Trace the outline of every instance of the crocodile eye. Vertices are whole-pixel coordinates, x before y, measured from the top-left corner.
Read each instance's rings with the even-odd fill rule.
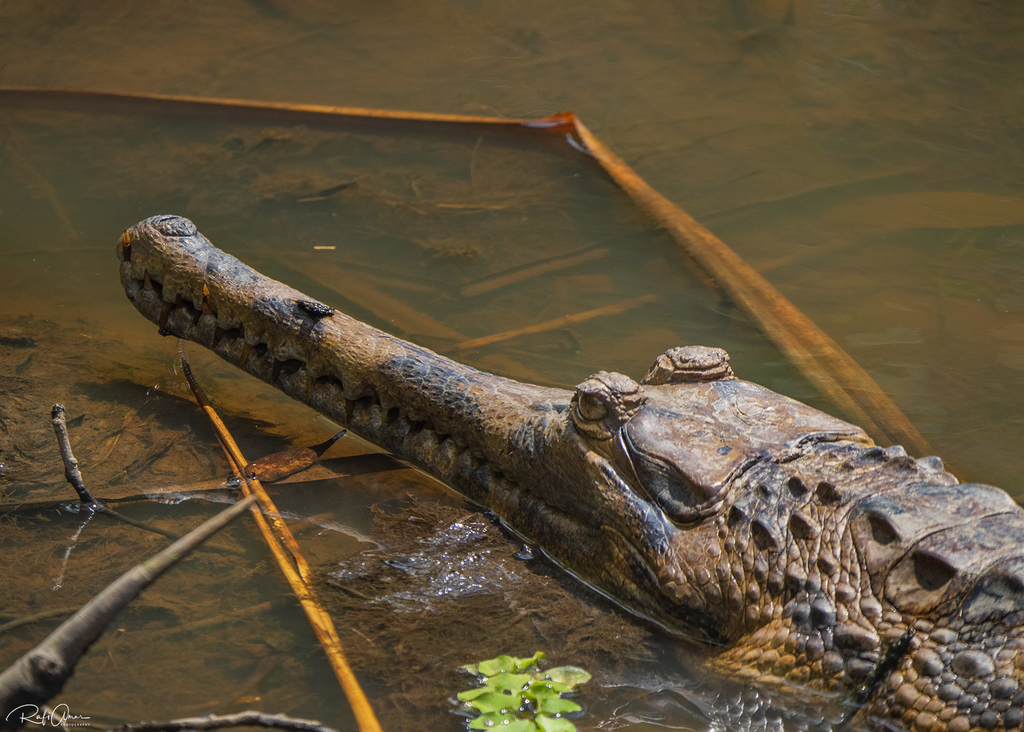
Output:
[[[595,395],[591,394],[581,394],[577,402],[577,410],[580,417],[585,420],[592,421],[602,420],[607,414],[607,408],[601,399]]]
[[[571,404],[570,415],[572,422],[579,431],[596,440],[608,440],[642,408],[645,398],[642,387],[628,377],[618,373],[599,372],[578,385]]]

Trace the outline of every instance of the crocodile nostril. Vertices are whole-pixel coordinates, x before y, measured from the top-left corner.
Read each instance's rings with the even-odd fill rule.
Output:
[[[153,217],[155,228],[161,233],[167,236],[174,237],[187,237],[197,235],[197,230],[194,224],[189,220],[182,217],[170,215]]]

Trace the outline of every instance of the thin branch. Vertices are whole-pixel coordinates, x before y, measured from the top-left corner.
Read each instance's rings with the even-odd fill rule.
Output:
[[[43,193],[49,202],[57,218],[61,223],[69,242],[78,242],[80,238],[72,222],[72,218],[61,202],[56,190],[53,186],[31,163],[26,156],[20,152],[20,145],[15,141],[8,139],[4,144],[15,168],[19,169],[29,178],[30,184]]]
[[[102,591],[38,645],[19,659],[0,675],[0,730],[15,730],[25,722],[15,711],[25,705],[38,707],[58,694],[71,676],[78,661],[105,630],[119,612],[131,602],[148,586],[190,552],[236,517],[245,512],[256,500],[254,496],[249,496],[213,517],[150,559],[134,567]]]
[[[558,258],[511,272],[504,273],[487,279],[469,284],[461,288],[460,293],[465,297],[473,297],[490,291],[552,272],[580,265],[585,262],[604,257],[610,252],[610,248],[598,248],[572,256]]]
[[[290,484],[334,481],[356,475],[410,469],[405,464],[401,463],[386,453],[366,453],[318,460],[308,467],[283,477],[275,477],[272,482],[275,487]],[[149,501],[163,497],[186,496],[201,496],[206,493],[236,492],[237,485],[223,479],[214,479],[192,483],[160,485],[148,488],[135,486],[108,486],[104,488],[104,495],[96,498],[97,502],[107,505]],[[73,505],[70,499],[51,499],[0,501],[0,514],[33,512]],[[322,445],[267,456],[253,462],[259,470],[261,461],[272,458],[276,462],[280,456],[299,457],[308,450],[317,451]],[[264,479],[260,482],[268,482],[262,472],[256,476]]]
[[[63,405],[54,403],[51,414],[52,422],[65,468],[65,476],[78,495],[82,507],[89,512],[102,514],[149,532],[157,534],[175,541],[181,538],[179,534],[143,523],[122,514],[99,502],[93,497],[84,483],[78,466],[78,462],[72,451],[67,430],[65,409]]]
[[[121,728],[122,732],[177,732],[183,730],[213,730],[234,727],[251,726],[271,728],[300,732],[336,732],[331,728],[324,726],[318,721],[290,717],[283,715],[266,714],[254,711],[247,711],[229,715],[196,717],[160,722],[145,722],[125,725]]]
[[[54,404],[52,408],[51,417],[65,469],[65,477],[77,493],[82,504],[93,510],[100,510],[104,507],[94,499],[85,485],[78,467],[78,462],[73,454],[69,439],[66,423],[66,411],[64,406],[60,404]]]
[[[302,269],[304,275],[329,288],[345,299],[367,310],[383,321],[406,333],[439,340],[462,340],[466,336],[400,300],[381,291],[363,278],[351,278],[345,269],[328,261],[323,256],[292,253],[286,258],[278,256],[278,261],[287,266],[293,266],[298,261],[308,265]],[[338,286],[341,281],[345,283],[343,287]]]
[[[16,628],[54,618],[72,614],[78,610],[78,607],[65,607],[46,610],[35,614],[21,617],[0,625],[0,635]]]

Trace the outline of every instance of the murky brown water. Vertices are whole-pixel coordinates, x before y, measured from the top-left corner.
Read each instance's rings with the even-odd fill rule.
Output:
[[[475,1],[340,6],[324,2],[32,3],[0,2],[0,85],[187,94],[522,117],[571,109],[651,184],[723,238],[855,357],[882,385],[961,478],[1024,492],[1020,445],[1024,432],[1024,59],[1019,52],[1024,13],[1014,2],[839,2],[603,3],[594,8]],[[487,370],[567,387],[600,368],[641,376],[655,355],[682,342],[727,347],[738,374],[822,408],[830,408],[744,317],[691,273],[668,237],[653,227],[587,158],[558,140],[409,125],[289,125],[280,119],[138,112],[121,108],[0,103],[0,368],[0,460],[14,468],[0,488],[18,498],[67,493],[47,418],[52,402],[65,402],[86,479],[100,496],[210,480],[227,472],[218,448],[173,370],[174,348],[123,299],[112,249],[122,229],[156,212],[186,214],[217,246],[357,317]],[[243,554],[201,551],[159,582],[90,653],[62,698],[74,711],[115,722],[250,707],[312,717],[346,730],[352,723],[313,636],[249,523],[242,519],[216,541]],[[682,673],[662,658],[670,646],[583,591],[507,554],[485,576],[544,579],[534,606],[499,583],[489,589],[493,616],[463,587],[464,603],[441,601],[413,582],[404,600],[439,610],[421,623],[393,620],[399,604],[339,601],[336,618],[390,730],[433,715],[455,730],[444,700],[460,682],[450,670],[487,646],[497,627],[514,629],[504,642],[545,644],[556,662],[589,663],[604,686],[587,693],[585,728],[707,728],[708,719],[653,679]],[[80,602],[158,546],[160,538],[95,518],[80,534],[77,516],[50,508],[1,519],[3,620]],[[424,478],[360,456],[370,448],[346,439],[331,452],[345,478],[277,489],[312,563],[328,572],[389,557],[371,538],[370,505],[399,509],[412,491],[430,506],[462,506]],[[196,368],[248,455],[319,441],[332,431],[321,419],[195,351]],[[121,510],[155,525],[185,532],[220,505],[193,500],[179,503],[128,502]],[[617,314],[481,347],[459,348],[462,342],[621,302],[633,305]],[[593,617],[601,632],[631,638],[635,654],[588,645],[559,615]],[[0,664],[19,655],[55,625],[51,620],[0,635]],[[445,518],[422,508],[431,520],[398,554],[438,562],[416,543],[445,531]],[[469,608],[482,626],[454,639],[451,622]],[[494,547],[472,532],[462,559]],[[415,565],[397,563],[395,579],[418,576]],[[443,648],[430,658],[431,632],[444,635]]]

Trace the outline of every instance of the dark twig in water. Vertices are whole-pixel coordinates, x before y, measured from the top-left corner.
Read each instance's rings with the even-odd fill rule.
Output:
[[[244,697],[253,692],[268,674],[278,667],[283,657],[276,655],[264,657],[260,660],[252,674],[240,683],[235,685],[213,707],[208,709],[204,717],[209,717],[233,707]]]
[[[0,730],[13,730],[21,727],[25,720],[14,711],[24,705],[40,706],[58,694],[72,675],[78,661],[105,630],[119,612],[137,597],[143,590],[195,548],[236,517],[249,509],[256,497],[247,497],[220,513],[150,559],[134,567],[102,591],[38,645],[19,659],[0,675]]]
[[[172,720],[164,722],[150,722],[124,725],[123,732],[176,732],[180,730],[212,730],[233,727],[250,726],[271,728],[301,732],[336,732],[332,728],[326,727],[317,721],[251,711],[247,711],[234,714],[219,716],[209,716]]]
[[[175,541],[182,537],[173,532],[144,524],[119,513],[96,500],[85,485],[78,466],[78,462],[71,449],[66,423],[65,409],[63,405],[55,404],[51,413],[52,421],[65,469],[65,476],[78,495],[83,509],[91,513],[101,513],[136,527],[165,537]]]
[[[85,485],[78,467],[78,461],[74,456],[71,448],[66,424],[65,407],[60,404],[54,404],[51,413],[52,422],[65,468],[65,477],[77,493],[82,504],[94,511],[102,510],[103,506],[94,499]]]

